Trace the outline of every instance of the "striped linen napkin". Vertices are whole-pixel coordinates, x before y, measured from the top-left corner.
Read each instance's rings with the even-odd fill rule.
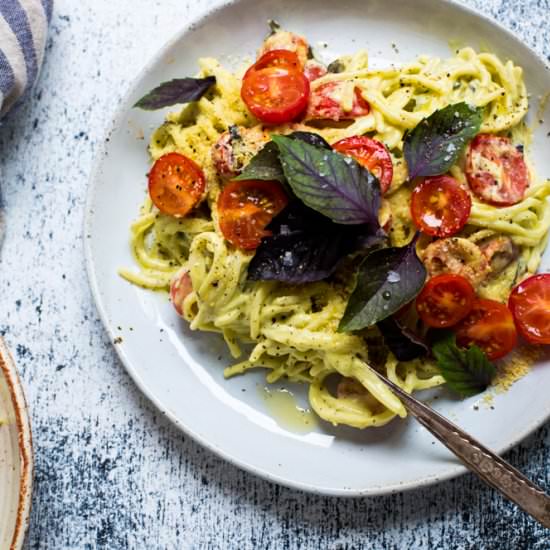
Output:
[[[44,54],[47,26],[51,17],[53,0],[0,0],[0,116],[6,113],[21,98],[25,98],[36,80]]]

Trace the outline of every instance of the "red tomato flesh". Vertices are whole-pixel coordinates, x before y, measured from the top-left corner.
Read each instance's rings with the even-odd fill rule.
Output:
[[[309,81],[301,70],[299,62],[295,53],[285,50],[272,50],[263,55],[245,74],[241,89],[241,96],[250,111],[259,119],[266,123],[278,124],[292,121],[305,111],[307,106],[309,91]]]
[[[479,346],[486,354],[490,360],[496,360],[508,354],[515,346],[517,342],[517,335],[512,314],[508,308],[502,303],[486,299],[475,299],[470,312],[456,327],[457,344],[466,347],[472,344]]]
[[[354,98],[351,111],[344,111],[339,100],[342,90],[347,84],[343,81],[331,81],[312,88],[308,108],[306,115],[306,119],[323,119],[336,121],[353,119],[367,115],[370,111],[369,103],[363,98],[360,88],[356,87],[354,90]]]
[[[217,202],[220,229],[225,238],[236,247],[246,250],[253,250],[259,246],[263,237],[271,236],[271,232],[265,229],[274,217],[283,210],[288,203],[288,199],[281,185],[275,181],[251,180],[230,182],[222,191]]]
[[[508,304],[514,318],[517,328],[522,335],[528,342],[536,344],[550,344],[550,275],[549,273],[532,276],[525,280],[515,287],[510,296]]]
[[[183,315],[183,302],[185,299],[193,290],[191,279],[188,270],[180,270],[172,280],[170,287],[170,299],[177,313],[181,316]]]
[[[475,296],[475,292],[470,282],[465,278],[459,275],[449,274],[443,274],[432,278],[428,281],[416,299],[416,308],[419,316],[427,326],[438,328],[445,328],[455,325],[460,321],[470,312]]]
[[[354,136],[342,139],[332,145],[333,149],[341,153],[352,157],[376,176],[380,183],[382,193],[385,193],[389,188],[391,184],[393,176],[393,165],[391,156],[384,144],[374,139],[364,136]]]
[[[458,232],[466,223],[470,214],[471,206],[471,198],[467,191],[453,178],[449,176],[426,177],[413,191],[411,199],[411,215],[416,226],[423,232],[431,236],[448,237]]]
[[[327,70],[325,66],[318,62],[314,60],[308,60],[304,67],[304,73],[307,79],[311,82],[327,74]]]
[[[472,191],[482,200],[488,203],[500,206],[512,205],[521,201],[529,184],[529,176],[523,155],[512,143],[509,138],[496,136],[491,134],[480,134],[469,144],[466,163],[466,175]]]
[[[148,188],[151,199],[157,208],[163,213],[177,217],[183,217],[193,209],[200,201],[203,196],[206,184],[204,175],[200,167],[190,159],[183,155],[175,152],[161,156],[154,164],[148,176]]]

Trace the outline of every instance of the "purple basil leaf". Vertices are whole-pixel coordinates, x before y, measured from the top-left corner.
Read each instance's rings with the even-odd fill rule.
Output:
[[[382,234],[372,235],[369,226],[363,225],[348,226],[334,223],[324,216],[306,206],[298,200],[293,200],[283,212],[276,217],[268,227],[274,235],[262,240],[248,268],[248,279],[253,280],[276,280],[291,283],[304,283],[325,279],[337,269],[345,257],[353,252],[378,246],[385,242],[385,238]]]
[[[344,314],[339,325],[339,331],[348,331],[357,330],[371,326],[388,317],[397,311],[415,297],[421,289],[426,279],[426,270],[416,253],[417,234],[410,244],[404,247],[396,247],[377,250],[369,254],[362,262],[358,269],[356,286],[350,297]]]
[[[423,119],[413,130],[405,134],[404,143],[404,155],[407,163],[410,180],[419,176],[430,176],[443,174],[448,171],[462,152],[469,141],[479,132],[482,119],[482,109],[460,102],[435,111],[428,117]]]
[[[298,139],[307,143],[310,145],[323,149],[332,150],[330,144],[321,136],[313,132],[300,131],[296,131],[286,135],[288,137],[294,139]]]
[[[279,156],[287,181],[297,197],[309,207],[340,224],[365,224],[371,228],[371,233],[376,234],[379,229],[378,214],[381,198],[380,185],[376,177],[352,158],[333,151],[311,145],[303,141],[277,135],[272,137],[279,149]]]
[[[399,361],[407,361],[427,355],[429,351],[428,347],[421,337],[404,325],[394,316],[378,321],[377,326],[383,337],[385,344]]]
[[[282,183],[287,182],[279,158],[279,150],[276,144],[271,140],[252,158],[241,173],[235,180],[249,180],[253,179],[268,180],[272,181],[276,180]],[[330,145],[319,135],[311,132],[296,131],[286,136],[293,139],[299,139],[317,147],[331,149]]]
[[[200,99],[205,93],[216,81],[215,76],[210,76],[203,78],[189,78],[175,79],[163,83],[141,98],[134,106],[146,110],[154,110],[181,103],[186,103]]]

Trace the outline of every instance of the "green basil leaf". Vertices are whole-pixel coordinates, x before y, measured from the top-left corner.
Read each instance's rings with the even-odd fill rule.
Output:
[[[140,99],[134,106],[146,110],[154,110],[181,103],[186,103],[200,99],[206,92],[216,81],[215,76],[210,76],[203,78],[189,78],[175,79],[162,83]]]
[[[252,158],[240,174],[234,180],[250,180],[254,179],[265,180],[276,180],[282,183],[286,181],[285,175],[279,159],[279,150],[276,144],[271,140]],[[319,135],[311,132],[296,131],[286,136],[293,139],[299,139],[317,147],[331,149],[330,145]]]
[[[417,234],[411,243],[404,247],[395,247],[378,250],[371,253],[363,260],[358,269],[356,285],[350,297],[345,311],[339,325],[339,331],[347,331],[358,330],[373,325],[395,313],[404,305],[414,299],[422,288],[426,278],[426,270],[416,253]]]
[[[448,171],[462,152],[469,141],[478,134],[482,120],[482,109],[474,107],[463,102],[448,106],[433,113],[428,117],[423,119],[412,131],[406,133],[404,139],[404,155],[408,165],[409,180],[419,176],[430,176],[443,174]]]
[[[303,141],[275,135],[273,139],[279,149],[279,156],[286,179],[296,196],[308,206],[340,224],[367,224],[373,233],[380,231],[378,216],[381,198],[380,185],[377,178],[353,159],[333,151],[311,145]]]
[[[496,374],[496,370],[483,351],[475,344],[466,349],[459,348],[456,344],[456,336],[450,331],[443,331],[439,338],[433,346],[432,351],[443,376],[451,389],[464,397],[475,395],[485,390]]]
[[[269,181],[276,180],[282,183],[285,182],[285,176],[279,160],[279,152],[278,148],[274,142],[270,141],[252,158],[242,171],[234,180],[267,180]]]

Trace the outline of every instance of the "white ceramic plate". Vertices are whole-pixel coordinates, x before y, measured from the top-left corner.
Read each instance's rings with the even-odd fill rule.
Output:
[[[18,550],[22,548],[29,521],[31,505],[33,469],[32,441],[30,426],[24,394],[11,356],[0,337],[0,549]]]
[[[117,113],[104,150],[100,151],[89,195],[85,226],[87,264],[91,286],[102,318],[126,368],[144,393],[177,425],[213,451],[236,464],[273,481],[320,493],[344,495],[379,494],[421,486],[462,473],[464,469],[424,430],[411,421],[395,421],[385,428],[362,431],[317,424],[307,433],[287,429],[279,414],[272,416],[270,402],[262,396],[263,374],[260,370],[225,382],[221,369],[231,361],[219,336],[193,333],[176,316],[166,297],[128,285],[116,274],[118,267],[134,265],[128,245],[128,229],[144,196],[148,158],[146,147],[148,136],[162,122],[164,113],[130,109],[137,99],[164,80],[196,73],[198,57],[215,56],[228,64],[238,56],[252,56],[266,34],[266,21],[273,17],[285,28],[305,35],[312,45],[327,41],[328,47],[319,49],[329,58],[367,48],[374,63],[405,62],[420,54],[450,56],[449,39],[476,47],[488,47],[504,58],[511,58],[524,68],[528,89],[532,95],[532,113],[536,112],[538,97],[550,90],[550,75],[542,62],[513,35],[471,11],[442,0],[414,0],[390,3],[385,0],[317,0],[314,9],[308,0],[242,0],[211,12],[184,30],[160,52],[139,77]],[[550,388],[550,368],[540,366],[513,386],[512,390],[494,398],[493,409],[484,405],[475,410],[476,398],[457,402],[443,392],[435,407],[499,453],[511,447],[550,416],[550,403],[543,388]],[[550,176],[549,157],[547,153],[550,116],[547,111],[544,124],[536,126],[532,155],[540,175]],[[299,401],[306,404],[303,388],[293,388]],[[544,266],[547,270],[550,256],[546,253]],[[136,138],[143,130],[146,141]]]

